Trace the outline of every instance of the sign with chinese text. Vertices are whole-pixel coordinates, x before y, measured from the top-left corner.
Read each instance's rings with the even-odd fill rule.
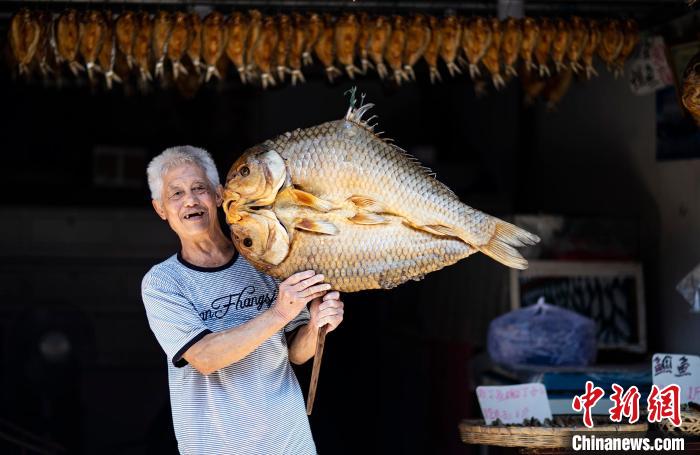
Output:
[[[652,372],[653,384],[663,388],[672,384],[677,384],[680,388],[680,404],[691,402],[700,403],[700,357],[691,355],[679,354],[655,353],[652,359]]]
[[[479,386],[476,390],[478,400],[485,421],[488,426],[497,419],[506,424],[522,423],[524,419],[536,418],[542,423],[546,418],[552,419],[547,393],[543,384],[537,383],[528,383],[509,386]]]

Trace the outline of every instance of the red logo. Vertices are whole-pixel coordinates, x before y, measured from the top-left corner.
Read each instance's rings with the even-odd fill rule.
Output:
[[[610,419],[614,422],[621,422],[623,416],[628,418],[630,424],[638,422],[639,416],[639,401],[641,394],[636,386],[632,386],[625,393],[623,388],[617,384],[613,383],[612,386],[614,392],[610,397],[614,404],[609,410]]]
[[[572,405],[573,410],[579,412],[583,410],[583,422],[586,427],[592,428],[593,424],[591,412],[591,408],[603,397],[605,393],[603,389],[598,387],[594,387],[592,381],[586,381],[586,391],[583,395],[574,397]]]
[[[681,422],[680,413],[680,387],[675,384],[671,384],[660,390],[657,385],[653,385],[648,398],[648,422],[659,422],[664,419],[668,419],[672,422],[674,426],[680,426]]]

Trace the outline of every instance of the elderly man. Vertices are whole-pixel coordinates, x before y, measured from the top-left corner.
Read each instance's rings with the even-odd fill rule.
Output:
[[[222,455],[227,454],[316,454],[300,388],[289,361],[300,364],[313,357],[319,327],[327,323],[333,330],[343,320],[343,304],[321,275],[311,271],[296,273],[280,283],[254,269],[236,250],[221,228],[217,218],[217,209],[222,203],[222,188],[212,157],[204,150],[189,146],[169,148],[152,160],[147,171],[154,209],[179,237],[181,251],[155,266],[143,278],[142,295],[150,327],[166,354],[174,426],[180,452],[184,454]]]

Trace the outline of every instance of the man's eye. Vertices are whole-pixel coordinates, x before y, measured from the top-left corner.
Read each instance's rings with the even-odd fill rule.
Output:
[[[206,187],[202,186],[197,186],[199,187],[195,187],[194,190],[195,191],[199,193],[202,193],[206,191]]]
[[[181,191],[176,191],[171,194],[171,197],[178,197],[182,195],[184,193]]]

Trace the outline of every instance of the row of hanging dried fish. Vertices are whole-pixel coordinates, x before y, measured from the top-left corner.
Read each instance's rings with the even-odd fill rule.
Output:
[[[532,18],[499,20],[495,18],[450,16],[440,17],[417,14],[407,16],[371,16],[365,13],[346,13],[337,18],[317,13],[265,15],[256,10],[232,13],[227,17],[215,10],[202,19],[197,13],[159,11],[155,13],[126,11],[116,16],[109,12],[89,11],[80,14],[70,9],[56,16],[48,12],[22,9],[11,19],[10,42],[21,75],[37,70],[45,76],[67,67],[76,76],[84,70],[93,82],[101,73],[108,87],[128,76],[130,71],[137,71],[142,82],[172,76],[175,80],[194,70],[205,81],[221,76],[220,68],[230,61],[235,67],[243,83],[259,83],[264,88],[284,81],[288,74],[293,85],[304,81],[303,67],[312,63],[314,55],[323,66],[330,81],[341,74],[340,66],[351,79],[372,69],[383,79],[391,79],[398,84],[415,79],[414,66],[423,59],[428,66],[431,83],[442,79],[439,60],[443,61],[448,73],[453,77],[467,70],[472,79],[481,79],[483,69],[487,69],[495,88],[504,87],[505,80],[521,71],[533,72],[543,78],[566,68],[589,77],[597,74],[593,64],[596,55],[618,76],[640,38],[634,20],[565,18]],[[119,69],[119,59],[126,61],[126,69]]]

